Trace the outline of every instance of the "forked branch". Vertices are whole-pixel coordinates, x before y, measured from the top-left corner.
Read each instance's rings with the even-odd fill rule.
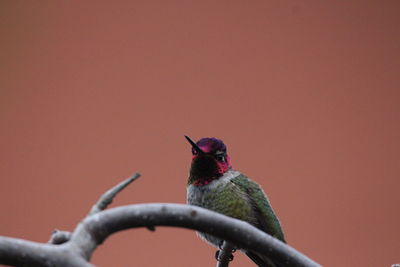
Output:
[[[69,232],[62,232],[60,245],[44,244],[7,237],[0,237],[0,264],[5,264],[17,266],[60,266],[71,267],[92,266],[89,261],[93,252],[107,237],[116,232],[127,229],[141,227],[169,226],[187,228],[210,234],[220,238],[236,248],[252,251],[265,255],[284,266],[318,267],[319,265],[299,252],[285,244],[245,222],[208,210],[199,207],[181,204],[161,203],[156,203],[122,206],[103,211],[117,193],[122,190],[125,186],[137,178],[135,175],[107,192],[103,195],[89,214],[76,228],[69,237]],[[230,254],[231,248],[227,247],[220,252]],[[226,261],[224,255],[220,255],[222,263]]]
[[[105,192],[93,206],[87,217],[99,212],[107,208],[109,204],[111,204],[116,195],[120,192],[131,183],[140,177],[140,173],[136,173],[131,176]],[[51,244],[62,244],[70,240],[72,233],[66,231],[62,231],[55,229],[52,234],[48,243]]]

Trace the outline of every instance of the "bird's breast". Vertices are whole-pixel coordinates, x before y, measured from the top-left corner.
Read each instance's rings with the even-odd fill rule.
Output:
[[[228,186],[229,188],[230,180],[241,174],[237,171],[233,170],[228,170],[224,175],[217,179],[212,181],[205,185],[200,186],[192,184],[188,185],[187,190],[187,203],[193,205],[204,207],[209,201],[210,196],[217,192],[222,190]]]
[[[187,200],[188,204],[195,205],[221,213],[228,216],[243,220],[248,221],[252,214],[251,205],[246,194],[238,187],[233,183],[229,181],[241,174],[237,171],[233,171],[228,173],[219,179],[211,182],[210,184],[202,186],[189,185],[187,189]]]

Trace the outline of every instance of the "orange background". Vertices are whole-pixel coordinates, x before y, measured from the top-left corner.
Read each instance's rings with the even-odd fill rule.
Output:
[[[186,134],[195,139],[208,136],[221,137],[228,146],[234,167],[258,181],[268,193],[274,207],[283,224],[289,244],[325,266],[386,266],[400,262],[399,202],[400,168],[400,74],[400,4],[396,1],[350,1],[334,2],[318,1],[134,1],[106,2],[2,1],[0,9],[0,85],[0,234],[45,242],[54,228],[72,230],[103,192],[137,170],[144,175],[119,195],[112,206],[148,202],[185,202],[187,174],[191,158],[190,147],[182,135]],[[99,266],[214,266],[214,249],[196,237],[192,231],[172,228],[157,228],[155,234],[141,228],[115,234],[94,253],[93,262]],[[237,253],[232,266],[253,266],[245,256]]]

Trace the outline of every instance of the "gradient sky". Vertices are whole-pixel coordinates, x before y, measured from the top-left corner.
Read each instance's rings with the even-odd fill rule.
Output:
[[[205,1],[120,1],[114,2],[28,1],[1,1],[0,10],[0,234],[42,242],[46,242],[54,228],[72,230],[104,191],[137,170],[144,175],[119,195],[111,206],[151,202],[185,202],[187,174],[191,158],[190,147],[184,138],[185,134],[196,140],[202,137],[220,137],[227,143],[233,166],[261,184],[267,193],[283,225],[289,244],[325,266],[374,267],[400,263],[399,228],[400,138],[400,5],[398,1]],[[214,248],[198,239],[191,230],[158,227],[155,233],[140,228],[112,235],[94,254],[93,262],[99,266],[215,266]],[[237,252],[232,266],[254,266],[245,256]]]

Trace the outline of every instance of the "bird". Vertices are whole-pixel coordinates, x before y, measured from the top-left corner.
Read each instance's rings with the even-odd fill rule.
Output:
[[[185,135],[185,137],[191,146],[192,159],[187,184],[187,203],[214,211],[246,222],[267,233],[285,243],[286,243],[283,231],[280,222],[273,209],[267,196],[261,187],[254,181],[242,173],[234,169],[232,166],[229,154],[227,152],[227,147],[222,140],[214,137],[208,137],[202,138],[196,142]],[[265,256],[249,251],[244,251],[249,258],[260,267],[277,267],[280,265]],[[212,245],[218,248],[222,245],[223,240],[205,233],[198,232],[199,236]]]

